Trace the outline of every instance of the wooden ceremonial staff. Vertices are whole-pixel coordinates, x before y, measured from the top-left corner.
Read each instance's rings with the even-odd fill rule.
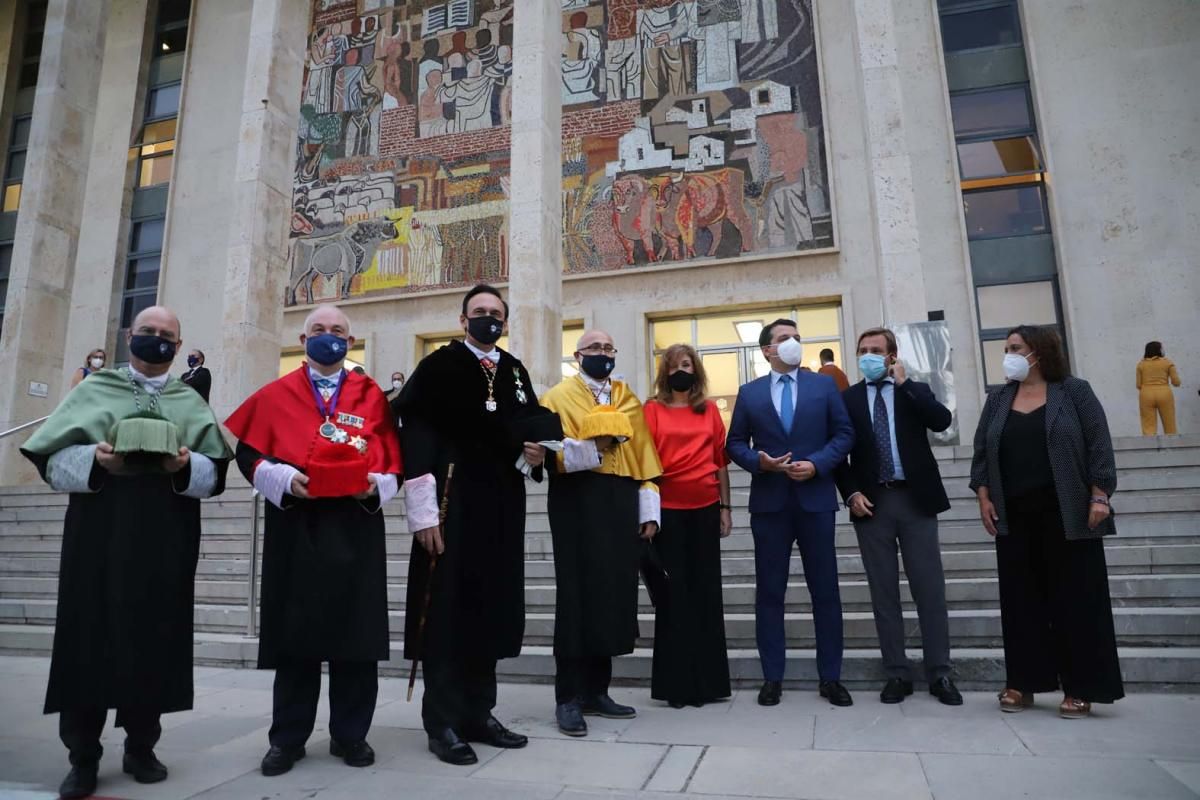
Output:
[[[407,702],[411,702],[415,685],[418,664],[420,660],[420,650],[424,645],[424,629],[431,601],[431,594],[434,575],[438,559],[436,551],[431,550],[428,574],[419,620],[417,633],[416,654],[412,660],[407,691]],[[443,528],[448,514],[448,504],[452,477],[454,472],[454,462],[449,463],[441,501],[439,509],[439,528]]]

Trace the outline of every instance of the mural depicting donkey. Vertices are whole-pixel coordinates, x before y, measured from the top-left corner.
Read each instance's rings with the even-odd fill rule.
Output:
[[[343,272],[340,299],[349,298],[353,277],[368,271],[380,244],[397,237],[398,233],[394,222],[387,219],[367,219],[349,225],[337,233],[324,236],[296,239],[292,251],[292,263],[287,300],[288,306],[297,304],[297,291],[301,286],[305,287],[307,299],[311,303],[313,282],[319,277],[330,278]]]

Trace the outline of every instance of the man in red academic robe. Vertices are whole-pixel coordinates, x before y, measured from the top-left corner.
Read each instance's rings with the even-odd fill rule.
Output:
[[[300,368],[258,390],[225,423],[239,440],[236,455],[239,468],[267,500],[263,561],[259,669],[275,669],[273,719],[269,734],[270,748],[261,765],[264,776],[284,774],[305,754],[304,745],[313,729],[320,692],[322,662],[329,662],[330,752],[352,766],[372,765],[375,754],[366,741],[377,697],[377,661],[389,659],[384,518],[380,507],[395,496],[402,467],[395,424],[384,394],[370,378],[345,369],[344,360],[354,341],[347,318],[336,306],[321,305],[308,316],[300,339],[308,359]]]

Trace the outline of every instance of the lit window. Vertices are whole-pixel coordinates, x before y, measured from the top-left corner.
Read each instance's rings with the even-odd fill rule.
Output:
[[[3,200],[3,212],[13,212],[19,209],[22,186],[21,182],[5,186]]]
[[[173,153],[168,154],[149,158],[142,158],[139,163],[137,188],[145,188],[169,183],[173,164]]]

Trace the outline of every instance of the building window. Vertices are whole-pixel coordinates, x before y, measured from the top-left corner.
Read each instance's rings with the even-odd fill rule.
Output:
[[[728,426],[739,387],[744,383],[767,374],[771,369],[758,344],[758,337],[764,326],[780,318],[796,320],[803,343],[801,367],[815,371],[820,368],[819,352],[827,347],[834,352],[835,362],[843,364],[840,305],[813,305],[771,308],[651,320],[652,355],[649,379],[652,386],[663,353],[671,344],[691,344],[702,358],[708,377],[710,395]]]
[[[19,209],[32,115],[14,116],[4,166],[2,212],[14,212]]]
[[[1035,128],[1028,87],[1023,85],[1007,86],[952,93],[950,97],[951,110],[955,136],[959,140],[967,139],[992,138],[1000,136],[1033,133]]]
[[[10,272],[13,248],[12,242],[0,244],[0,327],[2,327],[6,303],[6,298]]]
[[[27,4],[25,33],[22,45],[22,59],[18,79],[17,90],[36,87],[40,63],[40,57],[48,3],[44,0],[34,0]]]
[[[968,239],[974,240],[979,239],[1041,234],[1048,233],[1049,227],[1045,196],[1042,185],[1028,185],[994,189],[965,191],[963,197]]]
[[[941,17],[944,50],[948,53],[1014,45],[1022,42],[1021,30],[1015,2],[1008,0],[1005,2],[985,2],[974,4],[956,3],[953,11],[944,11]]]

